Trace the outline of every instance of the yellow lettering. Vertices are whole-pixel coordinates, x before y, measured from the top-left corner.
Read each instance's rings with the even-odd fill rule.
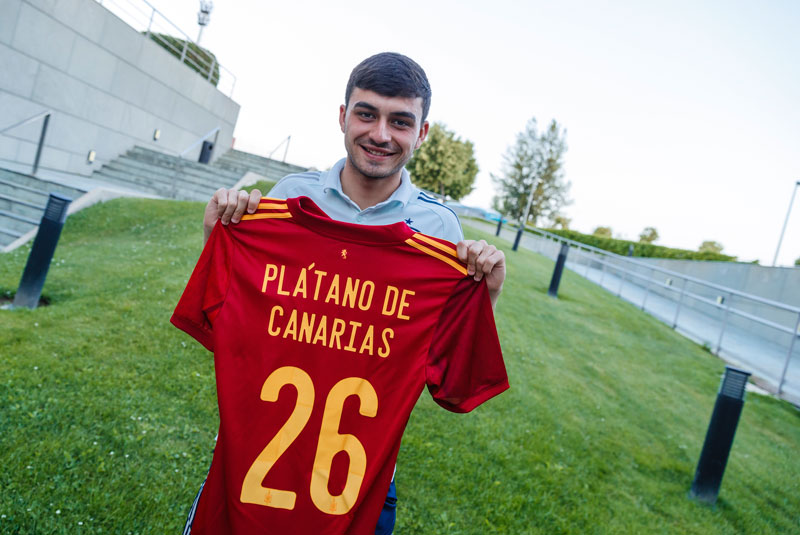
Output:
[[[264,278],[262,285],[262,293],[265,293],[269,281],[273,281],[277,276],[277,266],[271,264],[267,264],[265,269],[265,273]]]
[[[407,296],[411,296],[415,295],[415,292],[410,290],[403,290],[402,295],[400,299],[400,304],[398,308],[398,313],[397,318],[405,320],[410,320],[409,316],[403,314],[404,309],[410,305],[406,300]]]
[[[352,329],[348,345],[344,349],[351,352],[356,352],[356,348],[353,344],[357,330],[362,324],[358,322],[350,321],[349,322]]]
[[[374,290],[375,286],[373,282],[368,280],[369,281],[365,281],[361,288],[361,292],[359,298],[358,306],[362,311],[366,311],[370,308],[372,300],[374,294]],[[366,294],[367,289],[369,289],[369,293]],[[366,304],[365,301],[365,294],[366,296]]]
[[[373,355],[373,347],[374,329],[373,325],[369,325],[363,341],[359,350],[359,353],[362,354],[367,351],[369,355]]]
[[[278,284],[277,293],[279,295],[284,295],[288,296],[289,292],[287,291],[282,289],[283,285],[285,266],[281,264]]]
[[[273,324],[276,312],[282,317],[284,314],[282,307],[279,305],[274,305],[270,313],[270,317],[268,327],[268,333],[273,336],[277,336],[280,335],[280,328],[273,330]]]
[[[304,267],[301,271],[294,289],[292,296],[297,297],[300,293],[304,299],[307,297],[306,292],[306,270]]]
[[[387,328],[383,330],[382,335],[383,347],[378,349],[378,355],[384,358],[388,357],[390,353],[389,343],[388,339],[394,339],[394,333],[391,328]]]
[[[328,274],[325,271],[315,270],[314,273],[317,276],[315,290],[313,299],[318,301],[319,292],[322,278]]]
[[[297,309],[293,309],[291,314],[283,333],[283,338],[287,338],[291,335],[292,339],[297,340]]]
[[[347,306],[351,308],[355,308],[356,304],[356,299],[360,283],[360,279],[355,279],[355,283],[353,283],[351,278],[347,276],[346,284],[342,301],[342,306]]]
[[[322,314],[320,323],[319,323],[312,342],[314,344],[320,342],[325,345],[327,337],[327,316],[323,315]]]
[[[382,309],[382,314],[388,316],[392,316],[396,308],[397,300],[399,293],[398,289],[394,286],[388,285],[386,291],[385,297]],[[388,304],[391,297],[391,305]]]
[[[331,299],[337,305],[339,305],[339,275],[335,274],[333,278],[327,295],[325,299],[325,303],[328,303]]]
[[[300,328],[298,336],[298,341],[303,341],[305,335],[305,343],[311,343],[312,333],[315,321],[315,314],[311,314],[310,316],[305,312],[303,312],[302,317]]]
[[[346,324],[344,320],[337,318],[333,319],[333,327],[332,325],[331,335],[328,347],[332,348],[335,341],[337,349],[341,349],[340,338],[344,332],[346,327]]]

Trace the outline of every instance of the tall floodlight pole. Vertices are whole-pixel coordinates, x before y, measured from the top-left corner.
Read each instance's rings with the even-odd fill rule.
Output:
[[[534,179],[529,195],[524,215],[520,223],[519,228],[512,248],[513,252],[517,250],[522,236],[523,231],[529,215],[532,204],[534,192],[536,187],[536,180]]]
[[[772,267],[775,267],[782,242],[791,211],[794,199],[798,186],[800,186],[800,180],[798,180],[795,185],[792,191],[792,194],[787,213],[782,229],[779,239],[774,258],[772,263]]]
[[[197,39],[195,44],[199,45],[203,31],[205,27],[209,23],[210,19],[210,14],[213,8],[213,2],[210,0],[200,0],[200,9],[197,15],[198,17],[198,24],[200,27]]]

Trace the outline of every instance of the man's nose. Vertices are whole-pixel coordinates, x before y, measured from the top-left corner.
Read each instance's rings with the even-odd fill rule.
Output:
[[[385,120],[379,120],[374,123],[372,131],[370,133],[373,142],[377,144],[381,144],[389,142],[391,138],[389,131],[389,126]]]

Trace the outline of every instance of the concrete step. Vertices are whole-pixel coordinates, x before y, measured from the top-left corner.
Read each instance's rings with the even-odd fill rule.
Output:
[[[48,197],[48,193],[46,192],[13,183],[3,179],[0,179],[0,195],[4,195],[35,204],[38,204],[44,206],[46,204]]]
[[[34,219],[27,217],[18,215],[4,210],[0,210],[0,228],[4,230],[7,233],[13,233],[19,236],[38,226],[40,219]]]
[[[186,181],[194,183],[200,186],[212,187],[215,189],[223,186],[235,184],[238,181],[240,174],[227,172],[223,174],[214,169],[199,171],[189,168],[182,168],[178,166],[162,167],[154,163],[144,160],[123,156],[112,162],[125,167],[145,173],[151,173],[152,178],[158,178],[157,175],[174,181],[176,177]]]
[[[160,181],[140,175],[135,175],[129,172],[104,166],[100,171],[96,172],[93,176],[98,179],[124,186],[129,189],[137,190],[167,198],[207,201],[215,190],[194,185],[179,181],[168,183]]]
[[[17,185],[26,187],[47,193],[52,192],[64,195],[74,200],[84,194],[85,190],[68,186],[61,184],[4,169],[0,169],[0,180]]]
[[[115,172],[119,174],[128,174],[131,178],[149,185],[160,185],[171,188],[188,184],[192,187],[203,188],[208,187],[208,184],[204,181],[192,176],[183,175],[172,169],[166,169],[148,165],[143,165],[139,162],[127,159],[117,159],[104,166],[103,170],[107,169]]]
[[[0,249],[8,245],[14,241],[21,236],[21,233],[11,231],[0,227]]]
[[[220,169],[214,169],[212,165],[202,164],[189,160],[139,147],[136,147],[126,153],[126,157],[168,168],[175,168],[187,173],[199,176],[208,176],[213,177],[220,174]],[[235,183],[240,177],[228,172],[223,171],[223,174],[228,176]]]
[[[35,204],[21,200],[0,193],[0,210],[12,213],[32,219],[37,221],[40,220],[45,208],[44,204],[40,205]]]

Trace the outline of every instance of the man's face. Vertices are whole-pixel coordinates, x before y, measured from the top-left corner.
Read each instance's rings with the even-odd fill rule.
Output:
[[[427,121],[422,121],[422,98],[398,97],[387,97],[371,91],[355,87],[351,93],[348,106],[340,106],[340,125],[345,137],[345,144],[349,163],[363,176],[369,178],[384,178],[393,176],[401,170],[424,140],[429,128]]]

